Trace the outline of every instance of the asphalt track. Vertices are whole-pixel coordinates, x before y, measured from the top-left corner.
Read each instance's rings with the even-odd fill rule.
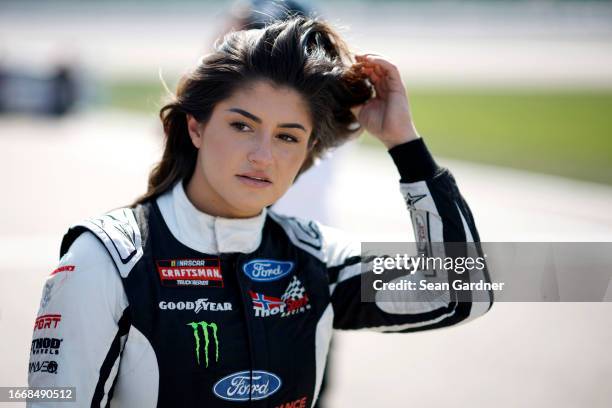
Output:
[[[551,407],[607,407],[611,405],[612,358],[608,346],[612,344],[611,303],[498,303],[485,317],[465,325],[436,331],[405,335],[384,335],[373,333],[336,333],[328,407],[441,407],[445,406],[502,407],[530,406]],[[57,263],[60,239],[67,227],[79,219],[124,205],[145,190],[147,172],[160,154],[160,129],[154,116],[135,116],[110,111],[80,114],[60,120],[4,117],[0,122],[0,170],[3,175],[3,195],[0,204],[0,336],[0,386],[26,385],[29,344],[44,280]],[[451,168],[474,213],[483,241],[609,241],[612,236],[612,191],[610,187],[492,167],[444,160],[440,163]],[[322,219],[327,223],[344,229],[362,240],[412,240],[412,230],[396,185],[397,175],[385,152],[350,145],[298,182],[279,208],[289,212]]]

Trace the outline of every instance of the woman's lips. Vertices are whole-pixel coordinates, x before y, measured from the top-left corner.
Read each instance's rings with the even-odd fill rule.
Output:
[[[251,187],[262,188],[268,187],[272,185],[272,182],[267,179],[263,177],[250,176],[246,175],[236,175],[237,178],[244,184]]]

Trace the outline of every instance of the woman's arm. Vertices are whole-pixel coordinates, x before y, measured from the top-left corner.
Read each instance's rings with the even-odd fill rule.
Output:
[[[470,209],[460,193],[453,177],[449,171],[438,167],[416,130],[411,117],[406,90],[397,68],[384,58],[370,54],[356,57],[362,72],[368,76],[376,91],[376,97],[353,110],[364,129],[380,140],[387,148],[400,174],[400,189],[410,213],[416,242],[428,245],[433,242],[479,242],[479,237]],[[489,310],[493,300],[491,293],[463,293],[464,297],[458,298],[452,290],[431,301],[415,300],[414,294],[399,292],[394,302],[361,302],[361,289],[362,261],[359,245],[345,243],[342,239],[330,238],[327,242],[330,289],[334,311],[334,327],[340,329],[368,329],[392,332],[416,331],[448,326],[479,316]],[[476,278],[489,282],[488,272],[484,269]],[[334,237],[329,231],[322,236]],[[450,275],[441,277],[449,279]]]
[[[481,292],[464,294],[470,301],[460,301],[454,293],[449,292],[435,300],[427,301],[415,298],[415,292],[399,291],[393,302],[363,302],[361,294],[362,274],[373,272],[362,268],[361,248],[359,244],[331,229],[322,227],[321,231],[327,256],[331,295],[334,312],[334,328],[339,329],[367,329],[388,332],[404,332],[425,330],[454,325],[484,314],[491,306],[493,296]],[[401,175],[400,188],[411,217],[416,242],[428,244],[439,242],[478,242],[478,234],[469,207],[459,192],[453,176],[447,169],[438,168],[421,138],[396,146],[390,153]],[[490,281],[485,269],[482,276],[470,273],[470,277]],[[436,256],[445,255],[438,252]]]
[[[104,405],[116,377],[120,354],[126,341],[129,324],[127,310],[127,299],[114,263],[104,246],[92,233],[85,232],[75,240],[60,261],[58,267],[47,279],[34,329],[29,366],[28,383],[30,387],[76,387],[76,396],[79,406]],[[36,407],[36,403],[27,406]]]

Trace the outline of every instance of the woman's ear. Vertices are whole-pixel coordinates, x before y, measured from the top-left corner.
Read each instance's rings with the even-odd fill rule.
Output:
[[[190,114],[186,114],[187,128],[192,142],[195,147],[199,149],[202,144],[202,125]]]

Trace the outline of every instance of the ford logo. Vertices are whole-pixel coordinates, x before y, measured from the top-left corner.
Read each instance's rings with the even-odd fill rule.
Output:
[[[213,387],[213,391],[216,396],[222,399],[230,401],[237,401],[260,400],[268,397],[280,389],[282,382],[280,378],[274,374],[265,371],[256,370],[252,371],[243,371],[232,374],[223,378],[215,383]]]
[[[263,259],[258,259],[249,262],[243,265],[243,271],[251,280],[263,282],[275,281],[289,274],[293,268],[294,263],[290,261],[279,261]]]

